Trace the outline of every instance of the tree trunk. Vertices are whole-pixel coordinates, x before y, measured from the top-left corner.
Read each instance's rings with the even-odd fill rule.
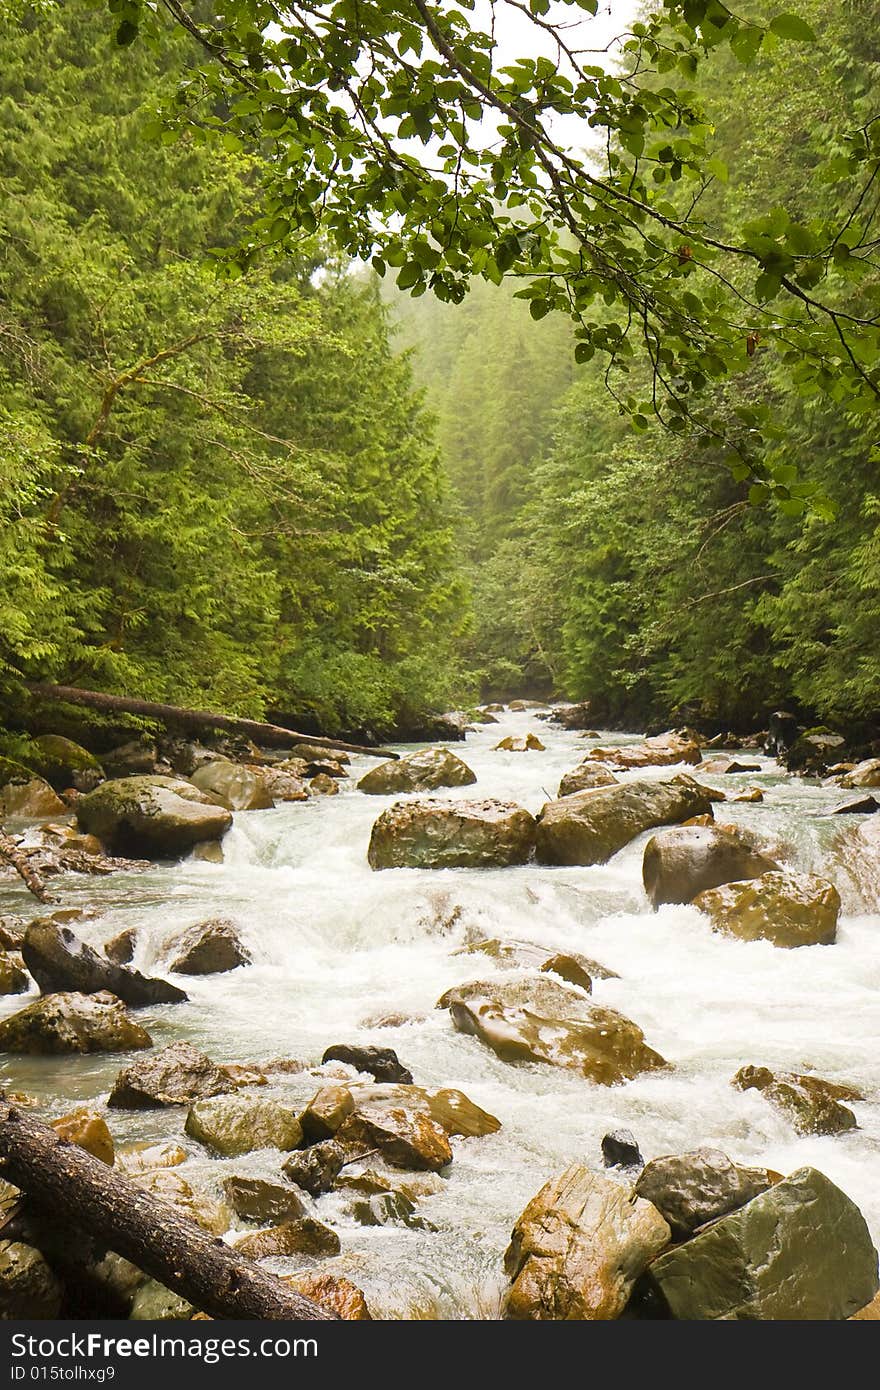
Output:
[[[282,747],[301,742],[324,748],[364,754],[385,759],[396,759],[399,755],[387,749],[357,745],[326,737],[308,735],[276,725],[208,711],[200,711],[72,687],[27,682],[27,687],[32,694],[40,698],[84,705],[105,712],[124,712],[156,720],[165,724],[201,732],[210,728],[221,729],[247,737],[266,746]]]
[[[335,1320],[330,1314],[236,1251],[177,1213],[174,1208],[145,1191],[38,1120],[9,1103],[0,1092],[0,1155],[3,1177],[22,1189],[42,1218],[50,1218],[67,1231],[75,1224],[203,1311],[218,1319]]]
[[[41,903],[50,904],[57,901],[46,889],[38,873],[30,864],[26,854],[4,830],[0,829],[0,857],[8,861],[16,870],[30,891]]]

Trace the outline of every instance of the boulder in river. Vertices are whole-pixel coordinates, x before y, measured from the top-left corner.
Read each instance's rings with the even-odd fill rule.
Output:
[[[616,1167],[624,1169],[639,1170],[644,1167],[644,1160],[634,1135],[627,1129],[619,1129],[605,1134],[600,1142],[604,1166],[609,1167]]]
[[[654,1260],[644,1276],[644,1289],[655,1296],[664,1315],[683,1320],[843,1320],[869,1303],[878,1289],[878,1259],[864,1219],[854,1202],[821,1172],[803,1167],[690,1240],[667,1251]]]
[[[63,1288],[44,1257],[36,1248],[20,1242],[4,1240],[0,1244],[0,1316],[5,1320],[49,1320],[58,1318],[63,1303]]]
[[[768,940],[777,947],[788,948],[819,944],[828,945],[835,941],[841,902],[836,888],[827,880],[811,874],[798,874],[783,870],[765,873],[751,881],[727,884],[699,894],[692,904],[709,917],[714,930],[747,941]]]
[[[312,1196],[317,1197],[331,1190],[346,1161],[346,1149],[333,1138],[310,1144],[306,1149],[293,1152],[281,1167],[285,1177]]]
[[[322,1057],[322,1065],[332,1061],[342,1062],[371,1075],[379,1082],[412,1084],[413,1078],[409,1069],[402,1065],[393,1049],[374,1046],[360,1046],[337,1044],[326,1049]]]
[[[340,1241],[337,1233],[328,1226],[311,1216],[305,1215],[295,1220],[290,1220],[268,1229],[247,1236],[237,1241],[234,1247],[237,1253],[246,1255],[253,1259],[282,1256],[303,1255],[320,1258],[332,1256],[340,1253]]]
[[[68,738],[55,734],[45,734],[34,739],[33,752],[27,761],[57,792],[71,787],[80,792],[88,792],[104,780],[105,772],[99,760],[79,744]]]
[[[466,786],[476,782],[476,774],[460,759],[446,748],[427,748],[405,755],[398,760],[390,760],[370,769],[358,782],[358,789],[366,794],[383,795],[411,792],[425,792],[444,787]]]
[[[588,759],[563,776],[558,787],[558,799],[575,793],[618,784],[618,779],[603,763]]]
[[[550,718],[553,723],[567,730],[589,730],[596,718],[591,713],[589,700],[568,705],[554,706]]]
[[[682,763],[697,765],[703,760],[698,736],[690,728],[667,732],[647,739],[643,743],[612,747],[598,747],[591,749],[590,756],[593,760],[612,765],[616,770],[631,770],[653,766],[667,766]]]
[[[75,1144],[105,1164],[113,1166],[115,1155],[114,1143],[105,1119],[95,1110],[84,1106],[51,1121],[51,1127],[65,1140]]]
[[[372,1320],[363,1292],[359,1287],[345,1277],[315,1270],[309,1270],[281,1276],[283,1282],[341,1320]]]
[[[188,999],[184,991],[164,980],[146,977],[128,967],[112,963],[75,935],[70,929],[47,918],[34,921],[27,930],[22,948],[24,962],[42,992],[48,994],[64,991],[76,991],[86,994],[108,991],[131,1007],[144,1007],[155,1004],[184,1002]]]
[[[249,1176],[232,1175],[224,1179],[222,1187],[227,1202],[237,1216],[244,1220],[262,1222],[280,1222],[298,1219],[307,1211],[295,1187]]]
[[[693,1152],[656,1158],[645,1166],[634,1185],[634,1192],[654,1204],[679,1239],[692,1235],[697,1228],[743,1206],[770,1186],[767,1170],[739,1166],[720,1150],[702,1148]]]
[[[778,758],[782,758],[787,749],[791,747],[796,740],[800,731],[797,719],[791,712],[776,710],[769,715],[767,732],[764,741],[764,748],[767,753]]]
[[[613,1085],[667,1065],[663,1058],[646,1044],[641,1028],[616,1010],[600,1007],[584,996],[544,975],[522,980],[477,981],[455,987],[442,995],[437,1007],[448,1008],[457,1030],[475,1036],[506,1062],[539,1062],[576,1071],[598,1084]]]
[[[36,1055],[56,1055],[72,1053],[118,1052],[152,1047],[152,1040],[148,1032],[129,1017],[121,1001],[109,993],[85,994],[74,992],[63,992],[44,996],[0,1022],[0,1051]]]
[[[500,867],[525,863],[531,854],[535,835],[535,821],[528,811],[515,804],[494,800],[468,801],[443,801],[436,798],[396,803],[381,814],[373,826],[368,853],[369,865],[375,870],[391,868],[467,868]]]
[[[545,751],[545,746],[535,734],[530,733],[521,737],[509,735],[501,739],[493,751],[510,751],[514,752],[537,751]]]
[[[310,744],[302,741],[291,748],[291,757],[299,759],[308,764],[321,762],[329,759],[341,766],[348,766],[351,762],[350,755],[342,750],[336,748],[328,749],[315,744]]]
[[[231,811],[270,809],[275,804],[261,773],[225,759],[219,759],[200,766],[191,776],[192,785],[211,796],[217,802]]]
[[[594,980],[599,979],[619,978],[618,974],[596,961],[576,952],[558,952],[548,955],[547,948],[531,942],[488,938],[458,949],[453,955],[484,955],[495,962],[502,968],[516,968],[524,966],[546,972],[551,971],[571,983],[577,984],[582,988],[589,988],[583,982],[584,977]]]
[[[309,785],[311,794],[318,795],[337,795],[339,792],[339,786],[337,781],[329,774],[325,772],[319,772],[312,777]]]
[[[301,802],[309,799],[309,791],[301,776],[296,773],[293,768],[249,765],[247,770],[260,776],[264,787],[273,802]],[[303,776],[306,769],[304,764],[302,770]]]
[[[789,771],[802,773],[806,775],[823,775],[831,765],[842,760],[846,744],[845,737],[828,728],[821,726],[804,731],[779,757]]]
[[[446,1130],[423,1111],[383,1101],[362,1104],[344,1121],[336,1136],[353,1156],[376,1149],[390,1166],[407,1169],[439,1171],[452,1161],[452,1151]]]
[[[880,787],[880,758],[872,758],[858,763],[854,768],[839,779],[841,786],[847,789]]]
[[[289,1107],[276,1100],[229,1095],[199,1101],[189,1110],[185,1124],[185,1132],[223,1156],[238,1156],[258,1149],[271,1148],[287,1151],[295,1149],[302,1141],[302,1129],[298,1115]]]
[[[785,1072],[775,1074],[766,1067],[745,1066],[738,1071],[731,1083],[741,1090],[757,1089],[778,1110],[783,1114],[800,1134],[831,1135],[857,1128],[856,1115],[841,1101],[863,1098],[853,1088],[830,1082],[818,1077]]]
[[[188,928],[176,943],[176,953],[170,967],[173,972],[191,975],[202,975],[223,973],[251,963],[252,957],[241,941],[237,928],[233,922],[221,919],[211,919]]]
[[[146,734],[114,748],[102,755],[102,764],[108,778],[120,778],[138,775],[151,775],[155,773],[158,757],[158,750],[155,740]]]
[[[103,944],[102,948],[106,957],[116,965],[127,965],[132,961],[135,952],[137,936],[137,929],[133,927],[124,929]]]
[[[229,1209],[205,1192],[194,1188],[179,1172],[158,1168],[130,1174],[131,1179],[136,1185],[177,1209],[180,1214],[214,1236],[221,1236],[229,1229],[231,1222]]]
[[[304,1140],[309,1144],[333,1138],[346,1118],[353,1113],[355,1106],[351,1091],[346,1085],[332,1084],[323,1087],[312,1097],[300,1116]]]
[[[670,1227],[652,1204],[631,1194],[627,1187],[582,1165],[573,1164],[560,1175],[550,1180],[527,1205],[515,1224],[503,1264],[511,1283],[505,1302],[506,1318],[548,1320],[614,1320],[624,1311],[634,1282],[652,1259],[670,1242]]]
[[[96,836],[114,852],[148,858],[174,858],[182,856],[200,842],[220,839],[232,825],[232,815],[188,782],[160,776],[137,776],[108,781],[76,801],[76,814],[80,827]]]
[[[560,865],[586,865],[604,863],[639,834],[666,824],[677,823],[711,811],[711,801],[706,791],[687,774],[681,774],[667,781],[636,781],[574,794],[544,805],[538,819],[536,845],[537,858],[540,863]]]
[[[5,950],[0,950],[0,996],[6,996],[26,992],[29,988],[30,980],[20,961],[20,957],[11,954]]]
[[[643,879],[645,890],[654,909],[664,904],[682,904],[691,902],[699,893],[731,882],[752,879],[778,868],[776,862],[760,851],[748,836],[734,829],[716,826],[707,827],[677,826],[662,830],[647,842],[643,859]]]
[[[37,819],[66,814],[68,809],[48,782],[23,765],[5,757],[0,757],[0,821],[10,818]]]
[[[149,1109],[172,1105],[188,1104],[236,1089],[243,1083],[231,1069],[214,1063],[208,1055],[182,1039],[131,1063],[117,1075],[107,1104],[111,1107],[129,1109]],[[265,1082],[265,1078],[258,1070],[250,1078],[255,1085]]]

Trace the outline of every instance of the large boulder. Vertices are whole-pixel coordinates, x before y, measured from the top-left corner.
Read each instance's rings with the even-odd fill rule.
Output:
[[[522,980],[477,981],[454,987],[442,996],[437,1006],[449,1009],[455,1028],[478,1038],[506,1062],[538,1062],[576,1071],[598,1084],[613,1085],[666,1065],[664,1059],[646,1044],[642,1030],[622,1013],[596,1005],[580,991],[575,991],[543,975]]]
[[[217,1065],[204,1053],[186,1041],[178,1041],[135,1061],[118,1073],[109,1096],[108,1106],[124,1109],[151,1109],[171,1105],[189,1104],[237,1089],[244,1082],[236,1069]],[[243,1084],[261,1084],[266,1078],[256,1070]]]
[[[185,1124],[186,1133],[223,1156],[238,1156],[258,1149],[271,1148],[287,1151],[297,1148],[302,1139],[302,1127],[295,1111],[278,1101],[260,1098],[246,1098],[242,1096],[217,1096],[197,1103],[189,1110]]]
[[[89,1107],[81,1107],[52,1121],[51,1126],[63,1139],[76,1145],[109,1166],[114,1165],[115,1149],[111,1133],[103,1116]]]
[[[367,859],[374,870],[397,868],[502,867],[527,862],[534,844],[535,822],[529,812],[515,804],[494,800],[446,802],[434,798],[396,803],[385,811],[373,825]]]
[[[793,744],[780,754],[780,759],[789,771],[802,773],[806,775],[823,775],[831,765],[842,761],[847,741],[843,736],[823,726],[819,726],[801,733]]]
[[[35,738],[32,753],[28,759],[30,765],[58,792],[71,787],[81,792],[89,792],[105,778],[104,770],[98,759],[79,744],[61,735],[47,734]]]
[[[90,793],[78,799],[75,812],[81,828],[95,835],[114,852],[148,858],[174,858],[182,856],[198,843],[220,839],[232,825],[232,814],[188,782],[160,776],[137,776],[107,781]]]
[[[358,789],[368,794],[379,795],[430,791],[438,788],[470,785],[477,781],[476,774],[461,760],[446,748],[428,748],[405,755],[398,760],[390,760],[370,769],[358,782]]]
[[[226,972],[251,963],[252,957],[241,941],[238,931],[234,923],[220,919],[212,919],[195,925],[188,929],[176,943],[176,953],[170,966],[172,972],[193,975],[203,975]]]
[[[221,759],[204,764],[193,773],[190,780],[195,787],[207,794],[231,811],[270,809],[275,804],[261,771],[253,770],[225,759]]]
[[[535,734],[529,733],[524,736],[509,735],[501,739],[495,747],[494,751],[524,752],[529,751],[546,751],[545,746]]]
[[[309,800],[309,791],[302,779],[306,769],[306,763],[290,767],[259,767],[255,765],[248,765],[249,771],[260,776],[265,790],[274,802],[297,802]]]
[[[761,852],[747,836],[732,828],[713,826],[678,826],[662,830],[650,839],[645,849],[643,861],[643,879],[645,890],[654,909],[666,903],[682,904],[690,902],[701,892],[730,882],[753,879],[778,868],[776,862]]]
[[[746,1066],[738,1070],[731,1083],[742,1090],[757,1089],[790,1122],[798,1133],[809,1135],[833,1135],[857,1128],[856,1115],[841,1101],[862,1099],[860,1093],[853,1088],[824,1080],[816,1076],[784,1072],[775,1074],[766,1067]]]
[[[309,1270],[281,1276],[283,1282],[341,1320],[371,1320],[371,1316],[362,1290],[345,1277],[315,1270]]]
[[[669,732],[650,738],[639,744],[610,747],[596,747],[590,750],[590,759],[612,765],[619,770],[630,770],[653,766],[666,766],[681,763],[696,765],[701,762],[702,756],[699,738],[692,730],[683,729]]]
[[[453,1088],[443,1088],[433,1091],[409,1084],[367,1084],[355,1083],[350,1086],[324,1086],[312,1099],[300,1117],[306,1141],[325,1140],[342,1133],[343,1127],[349,1118],[356,1115],[383,1124],[390,1112],[402,1112],[407,1116],[422,1116],[449,1136],[458,1135],[469,1137],[485,1136],[500,1129],[500,1120],[477,1105],[463,1093]],[[396,1131],[401,1128],[396,1119],[391,1128]]]
[[[839,778],[840,785],[846,789],[880,787],[880,758],[872,758],[859,763],[849,772]]]
[[[677,1239],[689,1236],[699,1227],[743,1206],[770,1186],[767,1170],[741,1167],[719,1150],[704,1148],[692,1152],[658,1158],[645,1165],[632,1190],[639,1196],[653,1203],[668,1223]]]
[[[517,1219],[503,1262],[511,1283],[504,1306],[507,1318],[550,1320],[613,1320],[623,1312],[635,1281],[652,1259],[670,1242],[670,1227],[652,1204],[632,1195],[626,1186],[579,1164],[572,1164],[564,1173],[546,1183]]]
[[[665,1315],[684,1320],[843,1320],[869,1303],[878,1289],[878,1260],[864,1219],[854,1202],[823,1174],[809,1167],[792,1174],[691,1240],[658,1256],[645,1274],[645,1286]]]
[[[786,870],[769,872],[751,881],[727,884],[699,894],[692,904],[709,917],[714,930],[747,941],[767,940],[780,948],[834,943],[841,903],[836,887],[826,880],[811,874],[796,874]]]
[[[254,1259],[282,1256],[303,1255],[317,1258],[333,1256],[340,1252],[340,1241],[337,1233],[328,1226],[311,1216],[306,1215],[245,1237],[236,1242],[235,1251]]]
[[[26,992],[29,988],[30,982],[28,975],[22,967],[19,957],[10,954],[4,950],[0,950],[0,996],[4,996]]]
[[[0,821],[11,818],[36,819],[66,814],[68,809],[48,782],[27,767],[8,758],[0,757]]]
[[[406,1169],[439,1171],[452,1161],[452,1150],[446,1130],[425,1111],[382,1097],[373,1100],[365,1099],[343,1123],[337,1133],[338,1141],[355,1156],[376,1149],[390,1166]]]
[[[569,730],[589,730],[595,720],[595,715],[591,715],[589,700],[568,705],[554,707],[550,716],[551,722]]]
[[[542,971],[555,973],[568,982],[590,991],[594,979],[620,978],[618,974],[596,961],[576,952],[556,952],[548,955],[546,947],[531,942],[488,938],[458,949],[453,955],[483,955],[497,963],[502,968],[519,968],[524,966]]]
[[[262,1222],[281,1222],[297,1219],[305,1215],[306,1207],[295,1187],[248,1176],[232,1175],[224,1179],[222,1186],[225,1199],[237,1216],[244,1220]]]
[[[332,1189],[347,1159],[346,1149],[333,1138],[310,1144],[306,1149],[292,1153],[282,1166],[282,1173],[293,1183],[314,1197],[320,1196]]]
[[[412,1084],[413,1079],[410,1070],[402,1065],[393,1049],[374,1046],[360,1046],[337,1044],[326,1049],[322,1057],[322,1065],[332,1061],[338,1061],[349,1065],[360,1071],[372,1075],[377,1082],[400,1083]]]
[[[536,852],[539,863],[559,865],[586,865],[604,863],[639,834],[666,824],[677,823],[711,812],[711,800],[706,790],[685,773],[666,781],[636,781],[574,794],[545,804],[537,820]]]
[[[795,743],[800,731],[797,718],[789,712],[776,710],[770,714],[768,720],[768,727],[764,743],[764,748],[766,752],[778,758],[782,758],[787,750]]]
[[[4,1320],[49,1320],[58,1318],[63,1300],[63,1288],[42,1254],[32,1246],[15,1241],[3,1240],[0,1244],[0,1317]]]
[[[65,992],[41,997],[23,1009],[0,1022],[0,1050],[18,1054],[55,1055],[70,1053],[119,1052],[152,1047],[152,1040],[148,1032],[129,1017],[121,1001],[108,993],[88,994]]]
[[[558,797],[562,798],[580,792],[618,784],[618,779],[603,763],[588,759],[563,776],[558,787]]]
[[[94,950],[65,926],[56,924],[49,919],[37,919],[27,930],[22,948],[24,962],[42,992],[46,995],[66,990],[90,994],[106,990],[133,1008],[165,1003],[185,1002],[188,998],[184,991],[164,980],[147,977],[123,965],[114,964]]]

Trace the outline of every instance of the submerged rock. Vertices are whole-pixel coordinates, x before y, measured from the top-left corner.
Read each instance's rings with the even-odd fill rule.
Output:
[[[438,1002],[438,1007],[448,1008],[457,1030],[476,1036],[506,1062],[539,1062],[572,1070],[599,1084],[612,1085],[667,1065],[664,1059],[645,1043],[643,1032],[634,1022],[614,1010],[598,1006],[582,995],[542,975],[531,979],[512,981],[473,982],[448,990]]]
[[[644,1282],[668,1317],[689,1320],[844,1320],[871,1301],[878,1288],[877,1257],[863,1216],[851,1199],[819,1171],[803,1167],[689,1241],[660,1255],[649,1267]]]
[[[326,1049],[322,1057],[322,1065],[332,1061],[337,1061],[350,1065],[359,1071],[371,1074],[377,1082],[402,1083],[412,1084],[413,1079],[410,1070],[402,1065],[393,1049],[373,1046],[360,1046],[337,1044]]]
[[[756,1089],[788,1119],[799,1134],[831,1135],[857,1128],[856,1116],[849,1108],[840,1102],[844,1099],[861,1099],[859,1093],[850,1088],[817,1077],[784,1072],[776,1074],[763,1067],[746,1066],[738,1070],[731,1083],[741,1090]]]
[[[0,1022],[0,1050],[20,1054],[45,1055],[125,1051],[152,1047],[152,1040],[148,1032],[129,1017],[121,1001],[108,993],[90,994],[63,992],[42,997],[18,1012]]]
[[[768,940],[778,947],[789,948],[818,944],[827,945],[835,941],[841,902],[836,888],[827,880],[811,874],[796,874],[786,870],[765,873],[750,882],[732,883],[700,893],[692,904],[711,919],[712,929],[745,941]]]
[[[269,809],[273,807],[274,802],[262,773],[225,759],[205,763],[193,773],[190,779],[193,785],[203,792],[207,793],[230,811]]]
[[[23,960],[43,994],[50,994],[65,990],[91,994],[106,990],[132,1007],[143,1007],[156,1004],[184,1002],[188,999],[184,991],[164,980],[147,977],[125,966],[112,963],[100,955],[65,926],[57,924],[48,919],[39,919],[31,924],[26,933],[22,948]]]
[[[766,1170],[741,1167],[719,1150],[704,1148],[688,1153],[657,1158],[646,1165],[634,1185],[634,1192],[654,1204],[678,1238],[691,1235],[698,1227],[743,1206],[771,1186]]]
[[[670,1241],[670,1229],[652,1203],[633,1196],[625,1186],[583,1166],[573,1163],[564,1173],[546,1183],[517,1219],[503,1263],[511,1284],[505,1303],[505,1317],[519,1319],[560,1320],[611,1320],[621,1316],[634,1283],[648,1264]]]
[[[434,799],[397,803],[383,812],[373,826],[368,853],[369,864],[374,870],[392,868],[502,867],[526,862],[534,845],[535,819],[519,805],[494,800],[450,802]]]
[[[643,879],[645,890],[654,909],[664,904],[682,904],[691,902],[699,893],[731,882],[753,879],[778,868],[776,862],[758,850],[748,837],[735,830],[716,826],[706,827],[677,827],[662,830],[648,841],[643,857]]]
[[[241,941],[237,927],[233,922],[220,919],[212,919],[193,926],[186,931],[176,944],[177,952],[169,968],[174,972],[195,975],[203,975],[226,972],[251,963],[252,957]]]
[[[592,760],[586,760],[564,775],[560,782],[558,790],[558,799],[583,791],[609,786],[618,785],[618,780],[605,764]]]
[[[150,858],[179,858],[200,842],[220,839],[232,825],[232,814],[224,807],[218,806],[189,782],[158,776],[137,776],[108,781],[76,802],[76,815],[81,828],[95,835],[114,852]]]
[[[245,1220],[263,1222],[281,1222],[298,1219],[305,1215],[306,1209],[301,1198],[294,1187],[247,1176],[233,1175],[224,1179],[222,1186],[226,1201],[238,1217]]]
[[[271,1148],[287,1151],[297,1148],[302,1139],[302,1129],[298,1115],[288,1107],[275,1100],[238,1096],[220,1096],[195,1103],[189,1111],[185,1124],[185,1132],[224,1156],[238,1156],[257,1149]]]
[[[547,972],[551,971],[583,988],[588,987],[575,978],[569,978],[567,971],[573,976],[579,974],[593,980],[600,979],[619,978],[618,974],[596,961],[577,952],[558,952],[548,956],[545,948],[535,943],[494,938],[490,938],[461,948],[452,954],[457,955],[481,954],[496,962],[502,967],[514,967],[526,966]]]
[[[115,1108],[148,1109],[171,1105],[191,1104],[195,1101],[231,1091],[241,1084],[227,1068],[216,1064],[203,1052],[185,1041],[178,1041],[132,1063],[117,1074],[107,1105]],[[253,1080],[266,1079],[257,1072]]]
[[[469,785],[477,782],[476,774],[461,760],[446,748],[429,748],[405,755],[398,760],[390,760],[370,769],[358,782],[358,789],[365,793],[375,795],[431,791],[439,788]]]
[[[668,781],[636,781],[574,794],[544,805],[538,819],[536,845],[537,858],[540,863],[564,865],[587,865],[605,862],[639,834],[665,824],[679,822],[711,810],[711,801],[705,790],[688,775],[682,774]]]

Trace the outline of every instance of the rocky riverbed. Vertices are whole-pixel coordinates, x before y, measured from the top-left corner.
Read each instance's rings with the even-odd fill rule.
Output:
[[[564,1293],[582,1254],[537,1276],[526,1212],[533,1198],[617,1229],[615,1202],[639,1170],[603,1166],[602,1137],[630,1129],[645,1161],[709,1148],[754,1176],[740,1180],[745,1214],[772,1200],[780,1176],[812,1170],[823,1176],[793,1179],[789,1200],[827,1207],[829,1229],[845,1225],[837,1189],[861,1211],[875,1244],[880,1236],[880,916],[875,895],[880,869],[873,813],[827,814],[860,792],[789,774],[761,751],[695,749],[687,738],[652,747],[639,738],[566,729],[528,709],[498,712],[437,760],[420,755],[407,794],[398,765],[383,784],[374,760],[356,757],[343,768],[329,757],[275,773],[277,802],[252,767],[201,768],[181,819],[191,828],[201,803],[213,828],[187,858],[92,876],[66,872],[50,880],[76,938],[148,978],[169,979],[188,999],[130,1008],[153,1048],[62,1056],[2,1053],[4,1086],[30,1096],[48,1118],[86,1104],[106,1121],[122,1165],[137,1168],[134,1145],[168,1145],[143,1166],[155,1191],[183,1205],[194,1203],[228,1240],[248,1239],[273,1270],[341,1275],[362,1290],[373,1317],[590,1316]],[[671,1288],[687,1245],[673,1245],[654,1171],[627,1254],[635,1273],[627,1287],[604,1287],[593,1316],[619,1316],[650,1257]],[[196,1090],[130,1109],[138,1069],[162,1047],[182,1040],[231,1073]],[[99,834],[116,855],[139,852],[131,814],[118,834],[100,786],[78,834]],[[2,880],[0,910],[23,924],[42,914],[21,885]],[[321,1059],[336,1045],[390,1049],[400,1061],[371,1078],[357,1053]],[[137,1288],[139,1316],[187,1312],[154,1287]],[[296,1191],[301,1206],[256,1202],[250,1182]],[[787,1316],[769,1298],[763,1312],[680,1309],[678,1316]],[[0,1000],[4,1020],[39,999],[34,986]],[[818,1302],[806,1316],[846,1316],[852,1310]],[[566,776],[574,793],[539,818]],[[748,1220],[735,1240],[757,1259]],[[206,939],[200,923],[226,923]]]

